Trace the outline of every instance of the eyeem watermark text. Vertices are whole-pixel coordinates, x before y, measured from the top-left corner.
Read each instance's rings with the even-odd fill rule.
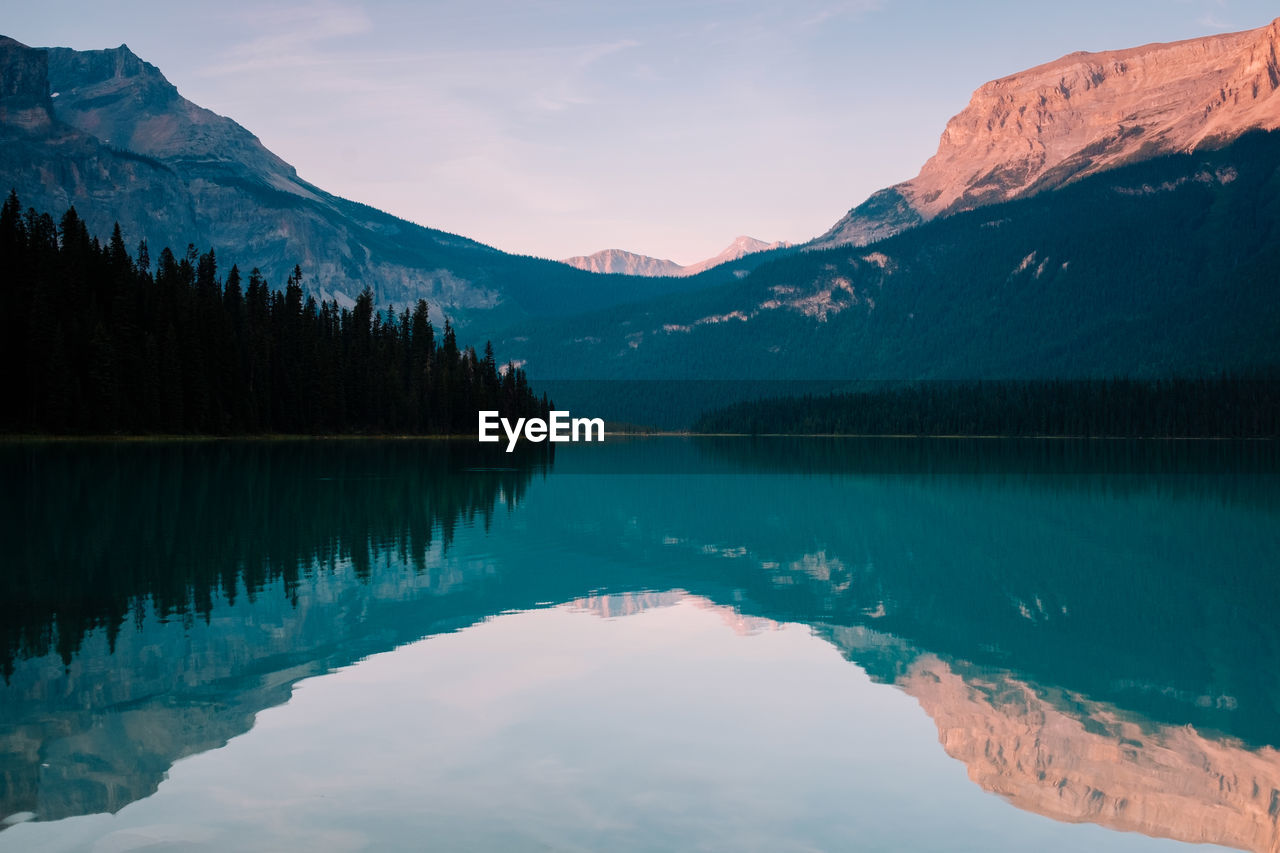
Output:
[[[571,418],[569,411],[550,411],[548,420],[537,418],[519,418],[513,425],[508,419],[499,417],[498,411],[479,411],[478,441],[491,443],[500,441],[499,426],[505,433],[509,443],[506,452],[512,452],[520,438],[537,443],[546,440],[554,442],[604,441],[604,422],[602,418]]]

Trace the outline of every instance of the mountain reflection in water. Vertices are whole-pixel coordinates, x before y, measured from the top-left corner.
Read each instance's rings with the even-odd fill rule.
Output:
[[[219,747],[250,728],[258,711],[288,702],[294,683],[396,647],[514,611],[561,604],[613,616],[686,601],[714,609],[745,633],[802,623],[873,677],[913,696],[937,725],[942,746],[984,788],[1040,815],[1162,837],[1272,852],[1280,841],[1280,624],[1273,612],[1280,595],[1280,477],[1270,445],[658,439],[509,458],[445,442],[250,442],[22,446],[3,448],[5,563],[1,572],[0,815],[31,811],[40,821],[117,810],[154,792],[176,759]],[[450,545],[463,530],[474,537],[464,554]]]

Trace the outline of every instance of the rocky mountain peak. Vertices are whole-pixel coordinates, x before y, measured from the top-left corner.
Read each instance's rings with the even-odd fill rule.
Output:
[[[742,235],[737,237],[724,250],[712,257],[683,268],[681,275],[693,275],[722,264],[736,260],[750,254],[789,246],[790,244],[784,241],[768,242],[762,241],[749,236]]]
[[[244,177],[296,195],[312,195],[298,179],[294,168],[266,149],[257,137],[230,119],[188,101],[157,67],[144,61],[123,44],[117,48],[83,51],[57,47],[47,49],[49,87],[58,94],[53,105],[56,118],[114,147],[172,163],[220,163],[241,173]]]
[[[619,249],[607,249],[588,255],[566,258],[562,262],[576,268],[596,273],[653,276],[673,276],[682,274],[683,267],[674,261],[652,257]]]
[[[125,43],[116,48],[82,51],[65,48],[49,48],[50,62],[54,74],[72,87],[94,85],[117,79],[148,78],[176,92],[172,85],[157,68],[134,54]]]
[[[1052,188],[1122,164],[1161,155],[1224,145],[1250,130],[1280,128],[1280,23],[1280,19],[1255,30],[1097,53],[1080,52],[985,84],[976,90],[968,106],[945,126],[937,152],[914,179],[875,194],[816,241],[817,245],[863,244],[931,218]]]
[[[565,258],[562,262],[580,269],[598,273],[609,273],[648,276],[691,276],[725,263],[736,260],[746,255],[791,245],[782,241],[770,243],[747,236],[739,236],[717,255],[689,265],[681,265],[672,260],[661,259],[617,249],[608,249],[588,255]]]

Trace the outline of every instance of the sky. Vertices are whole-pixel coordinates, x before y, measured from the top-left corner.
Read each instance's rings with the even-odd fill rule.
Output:
[[[982,83],[1078,50],[1105,50],[1259,27],[1280,15],[1274,0],[1076,0],[1070,3],[891,0],[648,0],[624,3],[601,0],[471,0],[467,2],[290,2],[226,0],[196,5],[146,0],[78,4],[54,1],[11,5],[0,16],[0,32],[29,45],[96,49],[124,44],[158,67],[189,100],[239,121],[316,186],[424,225],[464,235],[509,251],[557,259],[616,247],[688,264],[716,254],[738,235],[795,242],[813,238],[875,190],[912,177],[935,149],[946,122]]]

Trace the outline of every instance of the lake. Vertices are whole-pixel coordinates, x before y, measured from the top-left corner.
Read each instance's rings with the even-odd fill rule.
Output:
[[[696,438],[662,437],[504,453],[441,440],[26,443],[1,446],[3,558],[0,581],[0,851],[307,850],[1161,850],[1197,843],[1254,851],[1280,850],[1280,462],[1268,443]]]

